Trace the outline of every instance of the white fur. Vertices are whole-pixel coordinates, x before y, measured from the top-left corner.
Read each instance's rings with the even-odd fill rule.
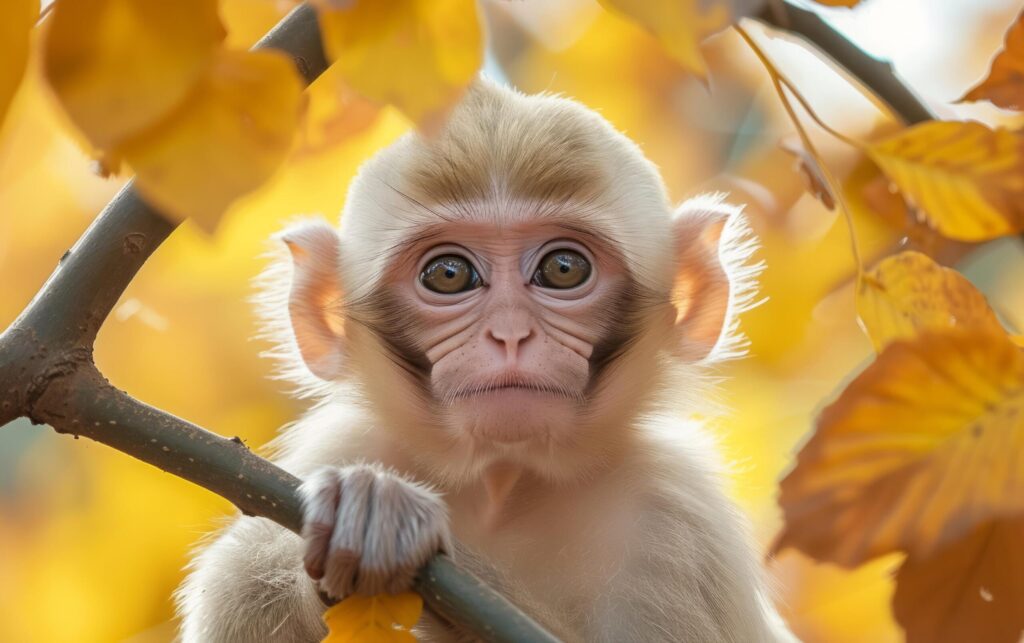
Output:
[[[535,448],[495,446],[484,452],[476,445],[441,433],[415,399],[404,399],[403,382],[368,336],[347,337],[351,375],[332,382],[317,381],[304,371],[286,313],[290,264],[279,259],[267,275],[260,303],[285,376],[318,401],[311,411],[284,432],[273,446],[277,462],[296,476],[311,478],[304,491],[309,521],[327,522],[331,515],[352,514],[337,504],[352,476],[394,483],[408,513],[433,512],[429,530],[406,529],[393,511],[387,521],[365,515],[336,526],[335,550],[351,548],[354,531],[363,528],[385,542],[389,534],[405,534],[410,545],[391,558],[373,555],[391,572],[416,564],[448,534],[434,495],[412,481],[429,484],[447,503],[455,562],[473,571],[566,641],[639,641],[748,642],[793,640],[771,605],[744,520],[721,490],[721,470],[707,432],[685,418],[704,397],[712,383],[707,366],[743,353],[736,315],[752,305],[759,266],[748,264],[756,245],[739,210],[713,195],[685,203],[674,215],[659,176],[635,145],[592,112],[565,98],[526,96],[482,81],[471,90],[436,143],[410,134],[366,163],[351,187],[342,221],[339,274],[346,299],[373,293],[388,265],[390,249],[438,218],[514,222],[554,206],[615,241],[633,278],[667,303],[674,277],[673,218],[708,215],[726,221],[717,256],[730,282],[724,330],[708,356],[696,364],[671,359],[664,347],[675,331],[653,324],[614,369],[572,439]],[[177,597],[184,641],[312,641],[323,635],[316,585],[303,571],[304,540],[262,519],[242,517],[199,553]],[[474,198],[432,201],[412,177],[448,163],[459,177],[478,177]],[[515,170],[557,189],[582,177],[595,177],[601,191],[584,196],[569,192],[554,204],[532,201],[516,183]],[[432,641],[465,640],[428,616],[420,625],[419,637]]]

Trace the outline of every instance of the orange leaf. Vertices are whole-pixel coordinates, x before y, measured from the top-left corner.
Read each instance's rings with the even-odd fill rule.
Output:
[[[915,126],[882,141],[868,145],[867,152],[907,199],[932,226],[947,237],[968,241],[984,240],[1024,230],[1024,140],[1017,134],[1004,130],[992,130],[977,122],[946,122],[932,121]]]
[[[862,157],[842,180],[844,198],[849,208],[858,216],[875,216],[892,227],[903,231],[911,223],[908,217],[908,209],[903,198],[895,189],[891,182],[870,158]],[[928,230],[928,237],[936,236]]]
[[[1017,110],[1024,109],[1024,13],[1022,13],[1007,32],[1003,49],[994,57],[988,75],[982,81],[963,96],[960,101],[969,101],[988,100],[1002,108]]]
[[[289,149],[297,122],[303,85],[293,64],[283,53],[264,50],[252,52],[221,51],[186,102],[165,121],[126,143],[121,149],[124,159],[136,173],[136,184],[143,196],[166,215],[174,219],[194,218],[205,230],[212,230],[227,207],[234,199],[256,188],[270,177],[284,159]]]
[[[884,259],[870,272],[865,275],[858,293],[858,311],[861,322],[878,351],[892,340],[911,338],[926,330],[950,328],[975,328],[998,336],[1004,330],[982,294],[965,278],[954,270],[940,266],[925,255],[917,252],[908,251]]]
[[[29,52],[29,34],[39,15],[40,5],[39,0],[5,0],[4,6],[0,10],[0,43],[3,43],[3,54],[0,58],[0,124],[2,124],[8,107],[22,79]]]
[[[636,23],[657,38],[667,54],[688,71],[702,78],[707,76],[706,65],[700,51],[700,44],[703,39],[727,27],[733,19],[726,2],[707,3],[700,0],[599,0],[600,4],[609,11]]]
[[[905,629],[908,643],[959,643],[965,641],[983,641],[987,643],[1018,643],[1024,625],[1024,517],[986,522],[968,536],[924,559],[909,558],[901,567],[896,577],[897,585],[892,605],[896,618]]]
[[[177,0],[173,2],[155,2],[151,0],[58,0],[47,23],[43,53],[45,76],[70,118],[96,147],[107,151],[158,122],[183,102],[207,68],[225,34],[219,19],[215,0]]]
[[[410,631],[418,621],[422,613],[422,598],[416,593],[405,593],[396,595],[385,595],[368,596],[353,595],[328,609],[324,615],[324,619],[328,626],[328,635],[323,639],[324,643],[411,643],[416,640]]]
[[[831,7],[842,7],[851,8],[858,4],[862,0],[814,0],[819,4]]]
[[[1024,353],[1002,333],[995,334],[975,328],[926,332],[909,341],[893,341],[820,415],[815,433],[798,454],[796,466],[781,483],[780,501],[786,524],[774,548],[795,547],[820,560],[853,566],[885,553],[901,550],[922,557],[958,539],[983,521],[1024,511]]]
[[[374,101],[394,105],[424,130],[430,131],[440,126],[452,105],[458,100],[481,66],[483,59],[482,33],[475,0],[356,0],[338,5],[337,1],[318,0],[325,49],[349,87]]]

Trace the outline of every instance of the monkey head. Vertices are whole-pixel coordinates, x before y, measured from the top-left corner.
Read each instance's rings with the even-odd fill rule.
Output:
[[[656,169],[631,142],[595,113],[573,101],[553,96],[527,97],[482,79],[469,89],[438,137],[408,134],[367,162],[351,185],[339,231],[321,220],[298,224],[282,233],[293,263],[288,294],[289,341],[327,395],[341,395],[352,386],[370,403],[380,431],[389,432],[420,463],[457,479],[501,460],[527,462],[541,474],[556,479],[612,460],[634,416],[674,398],[693,396],[701,380],[697,367],[736,348],[729,332],[734,312],[744,293],[742,262],[750,251],[738,213],[711,196],[673,210]]]

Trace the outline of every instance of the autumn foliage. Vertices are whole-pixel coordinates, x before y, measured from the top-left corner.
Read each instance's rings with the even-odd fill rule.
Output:
[[[203,235],[187,227],[116,312],[134,331],[116,329],[99,352],[113,363],[112,374],[217,429],[263,440],[297,409],[264,383],[250,346],[232,343],[248,321],[241,301],[262,239],[290,215],[314,211],[336,212],[357,163],[411,127],[433,133],[492,53],[510,80],[530,91],[560,90],[596,107],[645,146],[678,196],[701,187],[731,189],[737,200],[748,200],[768,268],[763,281],[771,300],[743,320],[752,341],[752,365],[736,366],[726,396],[739,409],[725,451],[755,469],[742,483],[766,489],[763,498],[736,494],[753,510],[794,629],[808,640],[879,640],[899,633],[910,641],[1019,641],[1024,625],[1024,264],[995,264],[994,304],[959,269],[962,258],[992,256],[1024,234],[1024,119],[1009,111],[981,120],[936,119],[908,124],[890,104],[865,128],[817,113],[811,83],[789,72],[754,18],[771,9],[762,3],[720,0],[601,0],[579,9],[563,24],[549,6],[494,0],[315,0],[324,46],[332,67],[308,89],[291,59],[273,50],[248,50],[255,39],[295,4],[284,0],[59,0],[40,17],[39,0],[5,0],[0,12],[0,265],[10,293],[0,296],[0,313],[11,319],[75,235],[53,231],[83,225],[112,188],[87,172],[88,159],[102,176],[134,176],[140,193],[170,219],[198,223]],[[423,604],[412,595],[352,598],[327,611],[332,641],[408,641]],[[751,97],[760,82],[780,127],[796,130],[778,149],[778,132],[762,134],[763,146],[730,165],[708,161],[718,136],[692,124]],[[984,78],[956,96],[1010,110],[1024,109],[1024,13],[1010,24]],[[16,596],[4,584],[0,552],[0,639],[22,640],[35,627],[5,631],[3,605],[48,604],[46,577],[62,573],[47,561],[65,539],[52,534],[45,555],[10,525],[29,533],[37,523],[0,525],[0,543],[40,558],[31,573],[45,578]],[[99,195],[84,206],[71,197],[17,187],[36,148],[58,149],[69,140],[80,150],[46,162]],[[166,517],[192,525],[225,509],[188,498]],[[167,595],[192,532],[168,543],[160,593]],[[872,607],[825,604],[859,582]],[[64,199],[38,228],[13,208],[43,208],[49,199]],[[95,467],[97,487],[143,502]],[[858,0],[819,0],[819,10],[845,14]],[[185,498],[192,490],[155,486],[152,494]],[[211,359],[183,362],[180,345]],[[809,429],[793,460],[782,451]],[[131,366],[140,352],[162,368]],[[18,142],[19,127],[44,141]],[[856,90],[881,103],[868,82]],[[45,240],[4,245],[16,236]],[[0,511],[17,508],[0,494]],[[767,505],[776,494],[781,520]],[[25,285],[16,270],[31,265]],[[47,631],[68,638],[57,622]],[[180,398],[164,382],[179,382]]]
[[[420,618],[423,605],[422,600],[417,594],[408,593],[399,595],[361,596],[354,596],[328,609],[324,617],[330,631],[325,643],[412,643],[416,640],[410,630]]]

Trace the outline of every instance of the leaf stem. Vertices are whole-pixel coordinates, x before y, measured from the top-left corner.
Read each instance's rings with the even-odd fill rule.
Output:
[[[834,196],[848,227],[851,251],[855,263],[858,287],[863,277],[864,270],[853,219],[843,194],[842,187],[823,160],[801,122],[786,93],[787,87],[816,122],[827,131],[841,140],[860,149],[864,149],[862,144],[840,134],[823,123],[812,110],[806,100],[781,73],[747,31],[739,24],[735,24],[734,28],[761,62],[765,68],[780,100],[799,136],[803,145],[819,165]]]

